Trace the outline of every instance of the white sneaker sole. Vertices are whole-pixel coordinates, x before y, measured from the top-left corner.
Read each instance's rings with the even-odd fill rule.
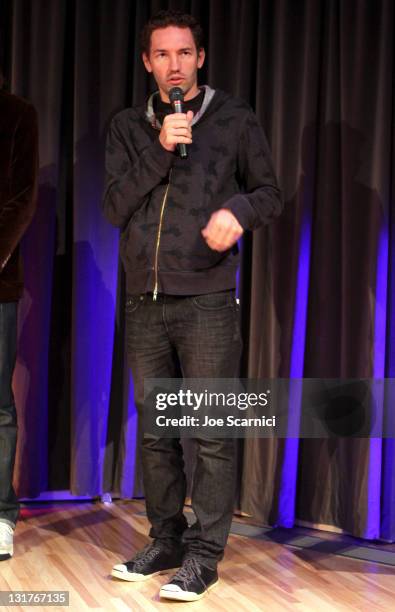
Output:
[[[130,582],[140,582],[145,581],[158,575],[165,575],[170,573],[174,573],[180,568],[178,567],[172,568],[167,570],[163,570],[147,575],[129,572],[125,572],[118,570],[114,568],[111,573],[111,576],[116,578],[122,580]]]
[[[219,581],[218,579],[216,582],[211,585],[201,594],[194,593],[190,592],[186,592],[181,590],[179,591],[169,591],[162,588],[160,589],[159,596],[163,598],[175,600],[180,601],[184,601],[188,602],[200,600],[202,598],[213,588],[218,585]]]

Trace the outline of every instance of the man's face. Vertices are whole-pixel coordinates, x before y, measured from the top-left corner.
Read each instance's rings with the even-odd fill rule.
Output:
[[[174,26],[153,30],[151,37],[151,45],[149,55],[143,52],[143,62],[148,72],[152,73],[158,86],[162,100],[169,102],[168,91],[174,87],[180,87],[183,91],[185,100],[191,99],[198,94],[197,79],[197,70],[203,65],[205,54],[203,49],[197,51],[192,33],[190,28],[182,28]]]

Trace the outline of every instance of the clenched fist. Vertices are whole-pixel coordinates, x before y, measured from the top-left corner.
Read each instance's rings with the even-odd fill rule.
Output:
[[[211,249],[221,252],[231,248],[243,234],[243,229],[231,211],[227,209],[220,209],[212,214],[206,227],[202,230],[202,234],[206,241],[206,242]]]
[[[191,123],[193,116],[193,111],[189,111],[186,113],[175,113],[165,116],[159,136],[159,141],[164,148],[169,151],[174,151],[178,143],[191,144],[192,142],[192,132]]]

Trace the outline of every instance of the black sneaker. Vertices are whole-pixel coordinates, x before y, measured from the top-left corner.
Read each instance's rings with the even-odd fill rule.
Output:
[[[194,558],[188,558],[183,562],[182,566],[168,583],[162,586],[159,595],[164,598],[183,601],[195,601],[200,599],[212,588],[218,583],[218,575],[217,570],[209,569]]]
[[[181,544],[179,548],[167,548],[155,542],[153,542],[145,547],[133,557],[130,561],[115,565],[112,570],[111,575],[114,577],[122,580],[134,582],[146,580],[156,575],[169,573],[181,566],[184,552]]]

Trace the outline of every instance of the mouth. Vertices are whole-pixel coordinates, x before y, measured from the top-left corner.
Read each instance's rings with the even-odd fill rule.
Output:
[[[183,78],[181,77],[172,77],[168,79],[168,82],[173,85],[178,85],[182,83],[183,82]]]

